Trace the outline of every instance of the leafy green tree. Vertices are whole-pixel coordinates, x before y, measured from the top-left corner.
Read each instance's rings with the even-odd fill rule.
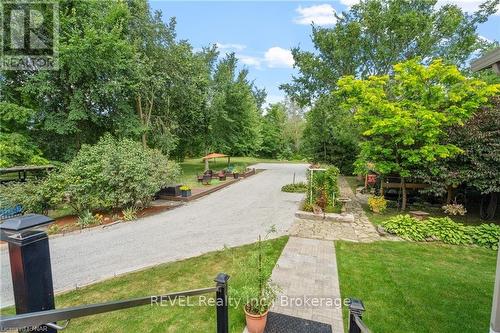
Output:
[[[260,152],[263,156],[273,158],[279,158],[288,157],[291,153],[285,134],[285,129],[287,118],[284,105],[280,103],[276,103],[269,106],[266,113],[263,117],[262,122],[262,143]]]
[[[286,115],[286,119],[284,131],[285,139],[287,141],[289,148],[293,155],[292,158],[301,158],[302,153],[303,137],[305,125],[304,111],[299,105],[289,98],[285,98],[283,105],[285,109]]]
[[[406,179],[412,176],[417,169],[427,169],[430,173],[435,172],[434,163],[442,159],[450,158],[462,152],[455,144],[442,142],[447,128],[454,125],[462,125],[475,111],[488,102],[488,98],[498,93],[500,86],[487,84],[481,81],[464,77],[454,65],[446,65],[440,60],[435,60],[428,66],[421,65],[417,60],[411,60],[394,66],[392,75],[373,76],[365,80],[357,80],[352,75],[339,79],[337,97],[344,99],[344,106],[355,111],[355,119],[359,125],[364,139],[360,146],[361,150],[356,163],[359,170],[371,162],[378,171],[385,175],[393,173],[399,174],[401,178],[403,209],[406,209]]]
[[[209,150],[215,150],[234,155],[250,155],[256,153],[261,144],[261,134],[259,112],[257,103],[253,91],[253,86],[247,79],[248,72],[246,69],[236,72],[237,60],[233,52],[221,60],[217,65],[214,76],[214,93],[212,99],[210,115],[210,132],[209,136],[210,140]]]
[[[448,4],[438,8],[435,0],[363,0],[338,16],[336,25],[330,28],[312,25],[312,39],[316,52],[304,51],[297,47],[292,50],[296,66],[299,70],[299,75],[294,77],[293,83],[282,86],[285,91],[301,104],[311,104],[322,94],[327,93],[336,87],[337,80],[344,75],[353,75],[363,78],[373,75],[388,74],[396,63],[416,57],[424,59],[442,58],[447,62],[460,66],[465,65],[472,53],[482,47],[482,42],[477,33],[477,25],[486,21],[489,15],[495,12],[498,0],[485,1],[477,12],[470,15],[462,12],[459,6]]]
[[[17,165],[33,165],[48,164],[48,160],[43,157],[41,152],[37,145],[32,141],[29,135],[29,126],[34,118],[34,111],[30,109],[22,107],[12,103],[0,102],[0,167],[11,167]]]
[[[431,191],[440,195],[447,191],[447,203],[452,202],[454,189],[463,184],[473,187],[483,194],[500,193],[500,180],[498,176],[498,171],[500,163],[500,97],[492,98],[492,105],[484,107],[474,113],[472,117],[465,122],[463,126],[453,126],[447,129],[443,142],[454,144],[464,152],[446,160],[441,160],[434,164],[435,172],[430,173],[424,169],[418,173],[419,178],[432,185]]]
[[[130,16],[127,4],[123,2],[61,1],[59,5],[60,13],[59,61],[60,67],[59,71],[18,72],[6,71],[1,73],[3,80],[4,101],[12,103],[35,111],[33,119],[31,137],[50,159],[67,160],[71,158],[83,143],[94,143],[104,131],[114,131],[126,125],[130,129],[136,128],[129,98],[129,79],[132,75],[134,55],[133,46],[126,41],[124,26]]]
[[[315,162],[321,162],[331,164],[337,166],[343,174],[352,174],[353,170],[353,165],[358,153],[358,140],[359,134],[351,112],[340,106],[336,96],[331,94],[322,96],[316,103],[314,107],[306,114],[306,121],[302,150],[307,157]]]

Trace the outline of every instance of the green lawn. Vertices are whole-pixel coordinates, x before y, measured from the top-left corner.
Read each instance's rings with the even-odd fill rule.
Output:
[[[202,186],[197,181],[196,175],[204,173],[204,163],[201,158],[197,158],[187,159],[180,163],[182,174],[179,179],[179,183],[188,185],[194,188]],[[304,161],[290,161],[258,158],[254,157],[231,157],[230,162],[231,166],[243,169],[250,165],[257,163],[304,163]],[[219,159],[209,161],[209,168],[215,171],[218,171],[227,167],[227,158],[217,158]],[[212,181],[212,185],[216,183]]]
[[[488,332],[496,263],[496,251],[469,247],[450,246],[438,244],[424,244],[405,242],[379,242],[367,244],[344,242],[336,242],[336,247],[342,297],[355,297],[363,300],[366,308],[364,320],[373,332],[469,332]],[[347,324],[347,310],[344,308],[344,319]]]
[[[250,252],[256,250],[256,244],[243,246],[210,253],[198,257],[166,264],[138,272],[115,278],[74,291],[56,296],[56,308],[85,304],[96,303],[158,294],[214,286],[213,280],[218,272],[225,272],[231,276],[229,282],[230,288],[241,288],[243,284],[241,277],[241,262],[247,258]],[[65,332],[174,332],[215,332],[216,327],[215,306],[201,306],[189,307],[171,306],[163,307],[146,305],[145,306],[72,320]],[[246,324],[241,304],[239,308],[232,307],[229,312],[230,324],[230,332],[241,332]],[[266,254],[273,266],[279,257],[287,241],[287,236],[268,241],[271,243]],[[2,313],[13,313],[13,308],[3,309]]]

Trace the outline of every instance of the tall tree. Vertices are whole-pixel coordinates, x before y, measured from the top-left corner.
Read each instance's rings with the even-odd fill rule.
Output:
[[[500,180],[498,176],[500,161],[500,97],[492,98],[492,105],[486,106],[475,112],[473,116],[465,122],[463,126],[453,126],[447,129],[443,142],[454,144],[464,152],[448,160],[441,160],[434,164],[432,173],[427,170],[420,170],[418,174],[420,179],[432,185],[430,190],[436,194],[447,192],[446,200],[449,204],[454,198],[454,189],[463,184],[474,188],[483,194],[493,194],[492,198],[500,193]],[[487,209],[494,212],[494,207]],[[496,206],[496,202],[491,203]]]
[[[353,170],[353,164],[357,156],[359,150],[358,145],[358,140],[359,132],[350,110],[339,107],[339,102],[336,96],[332,94],[327,94],[318,99],[314,106],[306,115],[306,121],[302,150],[305,156],[316,162],[325,162],[337,166],[343,174],[352,174]]]
[[[363,168],[369,163],[373,164],[378,171],[384,175],[396,173],[401,177],[402,199],[402,208],[406,210],[406,180],[419,169],[426,169],[433,173],[436,161],[453,157],[463,151],[454,144],[442,142],[446,128],[455,125],[461,125],[492,96],[500,91],[500,85],[488,85],[481,81],[464,77],[454,65],[446,65],[440,60],[433,61],[428,67],[422,65],[415,59],[394,66],[394,73],[390,76],[373,76],[365,80],[358,80],[351,76],[343,77],[339,82],[338,97],[344,99],[344,106],[354,110],[356,119],[365,139],[361,144],[361,150],[356,163],[359,168]]]
[[[256,99],[252,89],[253,85],[247,79],[248,71],[244,69],[238,72],[237,69],[237,60],[233,52],[225,56],[217,65],[214,77],[214,93],[211,105],[210,132],[211,146],[212,150],[216,150],[234,155],[250,155],[256,153],[261,143],[260,121],[258,108]]]
[[[262,143],[260,152],[263,156],[271,158],[279,158],[288,157],[291,153],[285,134],[285,129],[287,118],[284,105],[281,103],[277,103],[269,106],[266,113],[263,117],[262,122]]]
[[[499,0],[486,1],[477,12],[470,15],[461,11],[458,6],[449,4],[440,7],[436,6],[436,0],[362,0],[338,17],[334,27],[328,28],[312,25],[312,39],[316,52],[303,51],[298,46],[292,50],[295,63],[299,70],[299,75],[293,78],[293,83],[281,86],[284,90],[302,104],[310,104],[323,93],[327,93],[335,88],[338,79],[345,75],[352,75],[362,78],[372,75],[388,74],[395,63],[416,57],[428,60],[439,56],[447,62],[460,66],[464,65],[474,51],[481,47],[481,41],[477,33],[477,25],[486,21],[489,15],[495,12]]]
[[[131,16],[127,4],[123,2],[114,2],[61,1],[59,4],[60,15],[59,62],[61,68],[57,71],[29,71],[17,72],[7,71],[0,73],[4,77],[2,90],[4,101],[34,110],[35,114],[33,124],[32,137],[50,159],[65,160],[71,158],[83,143],[94,143],[103,132],[117,130],[125,124],[132,130],[135,119],[130,102],[129,79],[132,75],[134,52],[133,46],[126,40],[124,27]]]
[[[290,98],[286,97],[284,101],[284,106],[287,118],[286,121],[284,132],[285,137],[290,147],[291,152],[297,157],[301,154],[303,139],[304,127],[305,129],[304,109],[292,100]]]

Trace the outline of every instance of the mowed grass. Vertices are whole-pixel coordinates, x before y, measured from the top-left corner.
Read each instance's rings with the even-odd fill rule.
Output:
[[[257,244],[253,244],[214,252],[197,257],[158,266],[153,268],[115,278],[74,291],[56,296],[56,308],[126,299],[145,296],[163,294],[178,291],[216,286],[214,280],[218,272],[225,272],[231,276],[229,283],[230,288],[240,288],[244,285],[241,276],[241,267],[252,251],[256,250]],[[168,305],[163,307],[146,305],[145,306],[81,318],[72,320],[65,332],[69,333],[74,332],[163,332],[216,332],[216,310],[214,306],[197,306],[185,307]],[[239,308],[231,307],[229,311],[230,332],[241,332],[245,325],[245,321],[241,303]],[[287,241],[288,237],[281,237],[273,240],[269,240],[270,246],[266,247],[266,255],[274,265]],[[15,312],[13,308],[2,309],[3,314]],[[192,298],[189,304],[196,304],[196,298]],[[207,294],[208,298],[215,294]]]
[[[182,174],[179,178],[178,182],[191,187],[200,187],[205,186],[197,183],[197,175],[203,174],[205,166],[204,162],[201,157],[197,158],[187,159],[180,163]],[[244,169],[249,166],[256,163],[306,163],[303,161],[290,161],[258,158],[254,157],[230,157],[230,165],[240,169]],[[219,158],[214,161],[212,158],[209,162],[209,168],[216,172],[226,168],[228,165],[227,158]],[[212,180],[212,185],[215,184],[215,179]]]
[[[365,303],[366,311],[363,319],[373,332],[469,332],[488,332],[494,282],[496,261],[496,251],[469,247],[450,246],[438,244],[424,244],[405,242],[379,242],[367,244],[344,242],[336,242],[336,247],[342,297],[353,297],[361,299]],[[347,309],[344,309],[344,321],[347,326]]]

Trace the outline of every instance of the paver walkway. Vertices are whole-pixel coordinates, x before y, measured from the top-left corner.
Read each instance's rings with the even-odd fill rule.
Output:
[[[378,232],[368,219],[363,209],[345,179],[340,176],[339,185],[341,196],[351,198],[350,202],[346,203],[346,212],[354,214],[354,222],[340,222],[321,220],[296,219],[290,230],[290,238],[282,253],[272,274],[272,280],[281,287],[282,291],[271,311],[331,325],[333,333],[343,333],[342,304],[334,243],[333,240],[344,240],[360,242],[370,242],[380,239]]]
[[[271,311],[275,312],[324,323],[331,325],[334,333],[344,333],[343,327],[340,290],[334,244],[332,241],[325,241],[294,237],[290,237],[288,242],[283,251],[272,274],[272,281],[276,283],[283,289]]]
[[[255,242],[260,234],[265,234],[271,225],[276,225],[279,235],[287,234],[299,202],[304,194],[286,193],[280,191],[284,184],[291,183],[295,173],[297,181],[304,181],[307,164],[277,164],[256,164],[257,169],[268,169],[205,197],[178,208],[132,222],[114,225],[103,229],[99,228],[80,233],[50,239],[50,248],[55,291],[66,290],[124,273],[162,263],[195,256],[227,246],[235,246]],[[8,253],[4,247],[0,252],[1,286],[0,306],[5,306],[13,303],[13,298]]]
[[[339,187],[341,196],[352,199],[345,204],[347,212],[354,214],[354,222],[342,222],[323,220],[296,219],[290,230],[290,235],[300,237],[328,240],[344,240],[358,242],[371,242],[381,239],[374,226],[368,219],[364,211],[347,182],[343,177],[339,177]]]

